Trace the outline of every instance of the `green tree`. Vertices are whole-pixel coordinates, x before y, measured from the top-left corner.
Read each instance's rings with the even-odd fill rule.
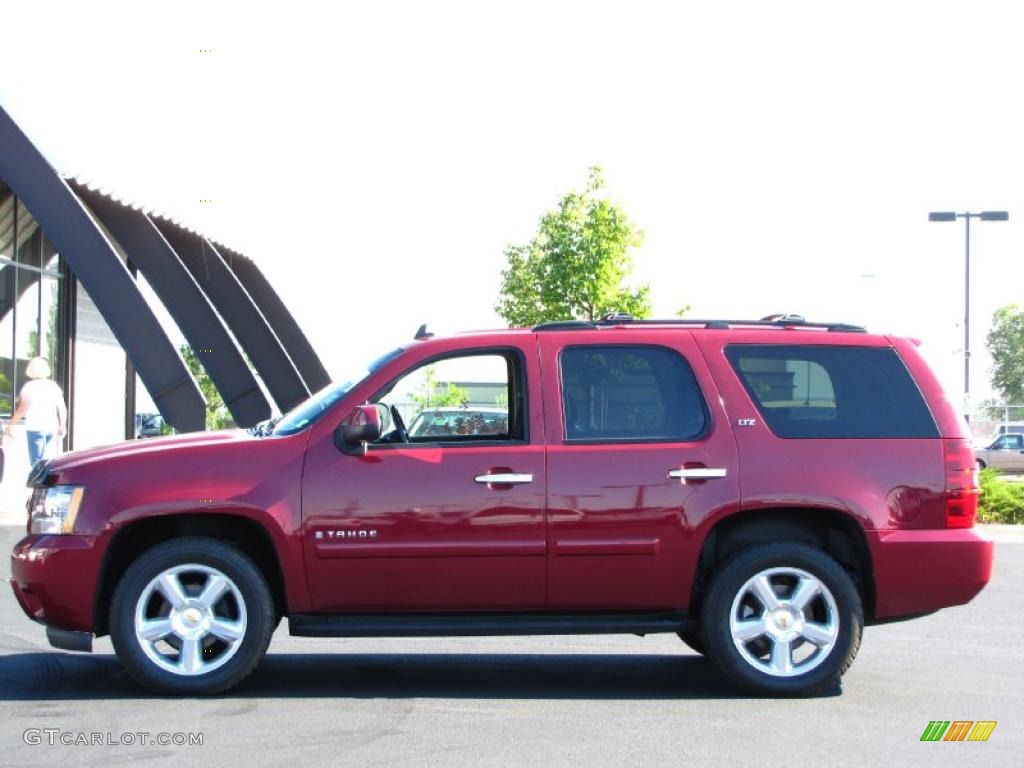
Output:
[[[10,391],[11,384],[6,374],[0,373],[0,412],[5,418],[9,418],[13,411],[12,404],[16,393]]]
[[[228,414],[222,398],[210,377],[206,372],[194,351],[189,345],[184,344],[178,349],[183,359],[196,381],[206,402],[205,422],[208,430],[222,429],[225,425]]]
[[[568,319],[595,320],[610,312],[624,312],[641,318],[650,315],[650,286],[627,287],[623,284],[632,269],[631,249],[642,244],[642,232],[606,197],[600,195],[604,182],[600,168],[595,166],[589,169],[588,183],[582,191],[571,191],[559,201],[558,208],[543,215],[535,238],[525,245],[510,245],[506,249],[507,268],[502,271],[502,283],[496,310],[511,326],[530,326],[541,322]]]
[[[436,373],[433,365],[427,365],[424,370],[424,377],[417,393],[410,393],[410,397],[416,404],[420,412],[429,408],[448,407],[463,407],[468,404],[470,396],[468,391],[450,382],[443,384],[436,381]]]
[[[30,330],[28,335],[29,357],[42,356],[50,363],[52,370],[56,367],[57,318],[58,302],[56,298],[56,287],[54,287],[54,298],[51,302],[49,308],[46,340],[47,348],[44,355],[40,348],[39,332],[35,330]]]
[[[1010,304],[997,310],[993,318],[992,327],[987,336],[987,347],[993,359],[992,384],[1007,404],[1024,404],[1024,313],[1017,304]]]

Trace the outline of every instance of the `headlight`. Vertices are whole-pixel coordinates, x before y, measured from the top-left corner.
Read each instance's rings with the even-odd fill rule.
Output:
[[[59,485],[35,489],[30,500],[29,521],[29,534],[67,534],[72,532],[74,524],[84,493],[84,487]]]

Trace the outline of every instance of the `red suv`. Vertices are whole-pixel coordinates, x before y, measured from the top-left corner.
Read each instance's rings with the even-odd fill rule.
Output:
[[[601,322],[549,323],[532,328],[417,339],[258,429],[177,436],[72,453],[33,468],[28,534],[13,551],[13,591],[58,649],[91,650],[92,637],[109,633],[120,660],[141,683],[163,692],[216,693],[237,684],[258,665],[282,616],[293,635],[327,637],[673,632],[747,690],[774,695],[809,695],[834,687],[857,653],[863,625],[907,618],[970,601],[990,579],[994,547],[973,529],[978,490],[974,457],[964,426],[911,340],[867,333],[857,327],[800,321],[641,321],[615,315]],[[420,413],[441,407],[507,412],[501,426],[468,416],[451,434],[411,434],[406,428]]]

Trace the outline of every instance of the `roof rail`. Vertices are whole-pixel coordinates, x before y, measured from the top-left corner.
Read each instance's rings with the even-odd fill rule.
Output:
[[[548,331],[573,330],[594,329],[599,326],[595,323],[590,321],[578,320],[570,320],[566,321],[554,321],[544,322],[533,326],[532,331]]]
[[[838,322],[809,322],[799,315],[789,314],[772,315],[758,320],[676,318],[658,319],[637,319],[630,315],[621,313],[609,313],[597,321],[576,320],[545,322],[532,327],[534,331],[559,331],[596,329],[622,325],[641,326],[667,325],[698,326],[708,329],[727,330],[735,326],[771,328],[797,328],[820,329],[832,332],[866,333],[866,329],[861,326]]]

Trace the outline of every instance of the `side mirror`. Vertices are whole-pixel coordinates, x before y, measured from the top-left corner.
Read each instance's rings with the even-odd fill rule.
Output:
[[[367,404],[356,407],[334,432],[334,443],[339,450],[347,454],[365,453],[366,443],[379,439],[382,429],[380,412],[377,406]]]

